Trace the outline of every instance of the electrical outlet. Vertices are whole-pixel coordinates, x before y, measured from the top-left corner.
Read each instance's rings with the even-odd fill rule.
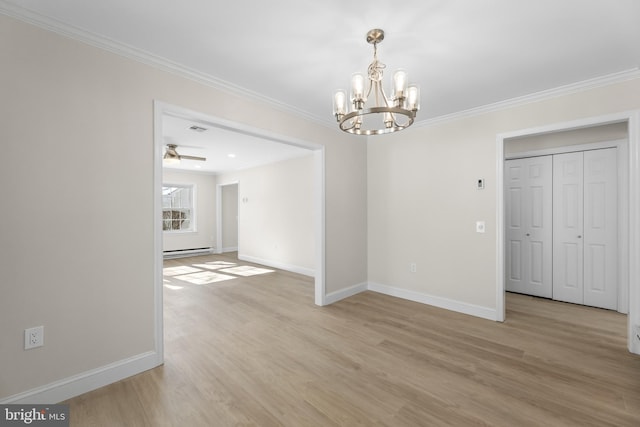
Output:
[[[411,263],[410,266],[410,272],[412,273],[416,273],[417,271],[417,267],[416,263]]]
[[[44,346],[44,330],[43,326],[36,327],[25,329],[25,333],[24,348],[26,350],[34,348]]]

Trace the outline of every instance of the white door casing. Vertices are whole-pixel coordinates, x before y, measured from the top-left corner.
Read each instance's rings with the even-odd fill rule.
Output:
[[[615,123],[628,123],[628,134],[626,139],[612,142],[618,149],[619,198],[618,241],[618,278],[621,282],[619,296],[620,300],[618,309],[623,313],[628,313],[627,332],[627,347],[630,352],[640,355],[640,340],[636,339],[637,330],[640,326],[640,264],[634,261],[640,257],[640,110],[636,109],[597,116],[550,124],[496,134],[496,168],[497,182],[506,182],[505,159],[505,145],[507,141],[526,136],[533,136],[610,124]],[[505,290],[507,268],[506,263],[506,225],[505,194],[506,186],[502,185],[497,187],[496,207],[497,211],[496,244],[496,321],[506,320]],[[538,149],[538,154],[550,154],[548,149]]]
[[[551,155],[531,158],[509,160],[505,162],[506,181],[505,185],[506,213],[506,289],[510,291],[551,298],[552,294],[552,185],[551,176],[552,160]]]

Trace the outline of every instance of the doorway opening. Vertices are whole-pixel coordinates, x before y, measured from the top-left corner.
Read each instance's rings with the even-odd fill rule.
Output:
[[[628,134],[626,122],[536,136],[509,139],[505,141],[505,184],[506,290],[561,301],[614,310],[626,314],[628,305],[628,269],[620,255],[628,248],[628,198],[626,188],[628,177],[626,157]]]
[[[502,184],[505,179],[505,159],[512,155],[513,143],[519,139],[533,141],[542,139],[553,140],[555,135],[565,132],[577,132],[615,127],[626,129],[626,136],[623,143],[617,144],[619,155],[618,159],[627,167],[628,174],[623,177],[619,194],[621,199],[619,217],[621,221],[622,231],[619,235],[620,239],[618,246],[619,252],[618,267],[620,287],[623,301],[620,311],[625,312],[628,308],[628,350],[640,354],[640,343],[636,342],[633,332],[640,321],[640,302],[638,296],[640,289],[638,282],[638,270],[630,260],[636,259],[638,252],[637,242],[640,237],[640,228],[638,224],[638,198],[637,193],[640,189],[638,156],[640,141],[640,114],[636,111],[586,119],[512,132],[497,135],[497,182]],[[497,278],[496,301],[497,321],[505,321],[505,285],[507,268],[505,260],[505,185],[499,185],[497,189],[497,266],[496,270]],[[525,155],[532,155],[542,150],[548,153],[559,152],[566,149],[556,142],[546,146],[537,145],[521,150]],[[589,143],[573,142],[575,151],[580,144],[593,148]]]
[[[219,254],[230,252],[238,252],[239,238],[239,225],[238,221],[239,207],[239,181],[234,182],[218,184],[216,191],[216,220],[217,242],[216,247]]]
[[[161,193],[163,176],[163,158],[166,142],[163,137],[163,118],[168,117],[176,117],[186,119],[232,133],[262,140],[270,144],[276,143],[308,151],[312,155],[313,173],[313,192],[312,196],[313,212],[313,263],[314,301],[316,305],[325,305],[325,229],[324,212],[325,201],[324,146],[304,140],[294,138],[224,119],[210,116],[194,111],[161,102],[155,100],[154,105],[154,243],[155,250],[154,257],[154,307],[156,352],[163,361],[163,245]],[[222,250],[223,244],[216,245],[216,250]],[[218,196],[214,194],[210,195],[214,198]]]

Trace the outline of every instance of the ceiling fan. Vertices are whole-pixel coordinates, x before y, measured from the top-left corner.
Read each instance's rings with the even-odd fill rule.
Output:
[[[176,144],[167,144],[165,153],[163,157],[163,164],[176,164],[180,162],[180,160],[184,159],[189,160],[206,161],[205,157],[192,156],[186,155],[182,155],[178,154],[176,150],[177,146]]]

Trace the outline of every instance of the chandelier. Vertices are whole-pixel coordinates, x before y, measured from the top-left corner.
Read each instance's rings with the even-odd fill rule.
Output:
[[[374,53],[373,60],[369,66],[367,75],[368,83],[365,88],[365,76],[361,73],[354,73],[351,80],[350,111],[347,106],[347,96],[345,90],[338,90],[334,95],[334,114],[341,130],[350,133],[360,135],[378,135],[402,130],[410,126],[413,122],[420,105],[419,87],[415,85],[408,85],[407,74],[404,70],[400,69],[395,72],[392,81],[392,87],[388,97],[385,93],[382,86],[383,70],[386,65],[377,60],[377,44],[384,40],[384,31],[380,29],[372,29],[367,34],[366,39],[368,43],[373,44]]]

